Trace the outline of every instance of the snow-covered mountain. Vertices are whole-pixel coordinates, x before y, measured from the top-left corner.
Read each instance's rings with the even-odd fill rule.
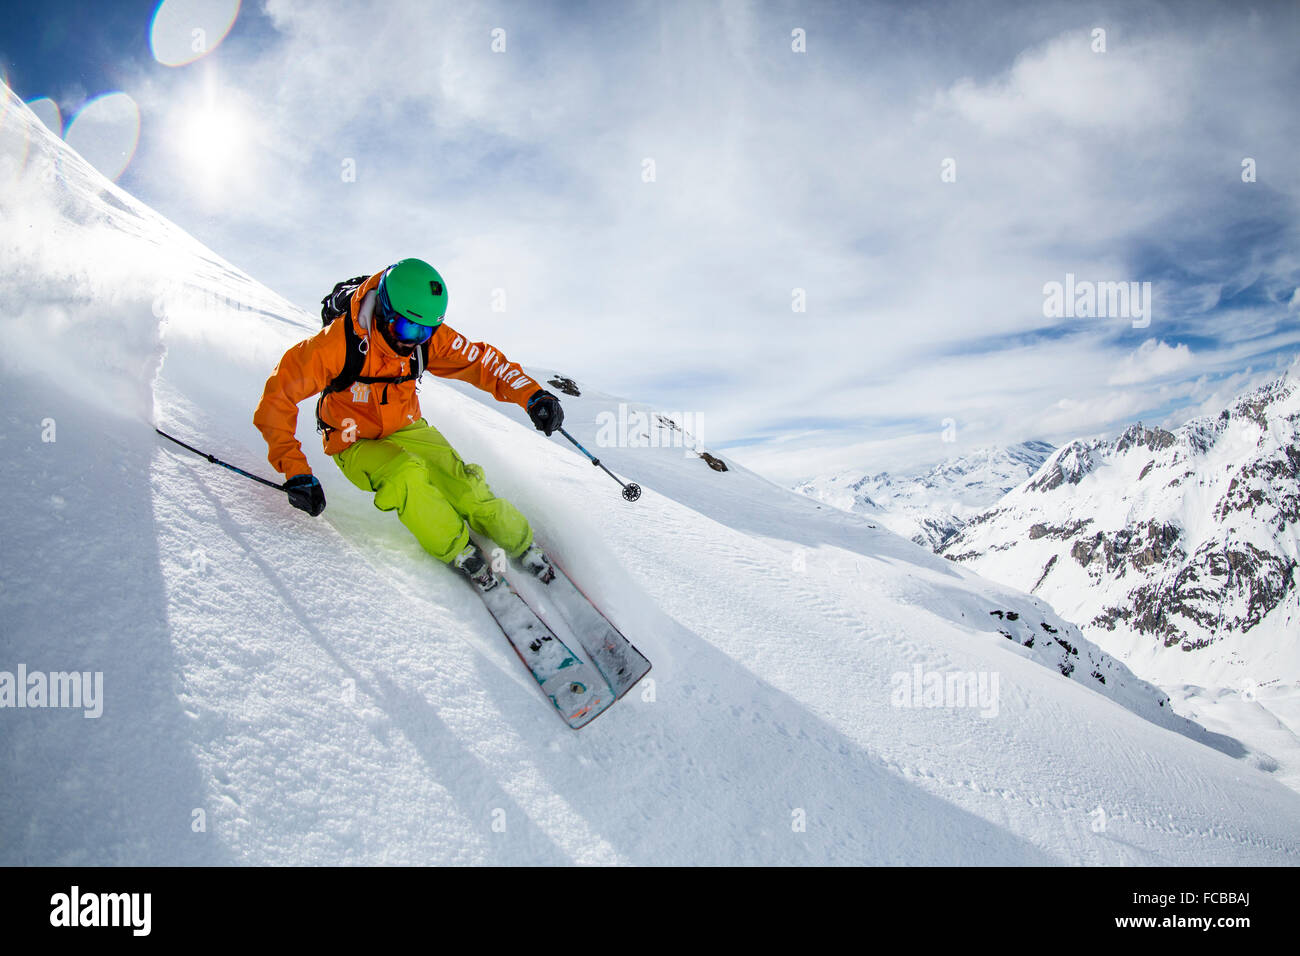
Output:
[[[940,550],[953,561],[1042,597],[1108,651],[1121,657],[1138,673],[1181,696],[1200,697],[1187,713],[1222,703],[1225,691],[1249,704],[1245,718],[1264,706],[1263,729],[1281,740],[1269,746],[1296,751],[1300,729],[1300,619],[1296,574],[1300,550],[1300,385],[1294,364],[1284,376],[1236,400],[1216,416],[1197,418],[1172,431],[1135,424],[1113,440],[1080,440],[1063,447],[1028,481],[970,522]]]
[[[282,495],[159,440],[153,422],[227,460],[265,473],[265,446],[250,421],[265,378],[285,348],[320,325],[92,171],[6,90],[0,137],[0,334],[5,404],[0,441],[8,467],[0,573],[0,863],[535,863],[1282,864],[1300,861],[1300,796],[1272,779],[1270,759],[1172,714],[1164,694],[1097,649],[1039,599],[983,578],[858,517],[822,507],[728,462],[727,471],[666,441],[655,447],[607,431],[620,403],[568,368],[581,395],[564,397],[567,428],[645,492],[635,505],[573,448],[533,431],[520,409],[497,404],[463,383],[429,380],[421,389],[425,415],[533,521],[539,540],[655,664],[648,680],[578,734],[557,720],[473,591],[343,477],[304,425],[299,434],[330,505],[316,520],[292,509]],[[13,705],[14,674],[101,673],[100,710]],[[481,318],[467,312],[456,323],[471,334]]]
[[[795,485],[793,490],[842,510],[868,515],[896,533],[933,550],[955,535],[973,515],[981,513],[1039,469],[1055,448],[1043,441],[1029,441],[1007,447],[986,447],[952,458],[913,474],[897,475],[881,472],[873,475],[851,472],[808,479]]]
[[[1135,423],[1114,440],[1080,440],[1063,447],[1032,478],[978,517],[941,549],[951,559],[1045,597],[1067,618],[1114,635],[1107,644],[1161,677],[1222,679],[1226,673],[1300,676],[1296,567],[1300,551],[1300,388],[1291,373],[1239,399],[1216,416],[1194,419],[1172,432]]]

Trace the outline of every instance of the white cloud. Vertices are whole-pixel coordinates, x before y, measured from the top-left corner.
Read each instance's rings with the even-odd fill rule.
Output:
[[[240,161],[221,216],[214,216],[155,139],[137,160],[138,193],[252,274],[308,308],[336,279],[414,254],[436,261],[450,282],[453,320],[524,362],[559,369],[609,392],[703,414],[715,443],[759,435],[749,454],[761,456],[766,436],[806,430],[808,453],[842,458],[847,448],[926,456],[941,419],[956,418],[961,436],[983,443],[1057,437],[1035,429],[1105,429],[1107,419],[1167,401],[1164,379],[1222,373],[1287,332],[1263,311],[1203,330],[1224,346],[1183,346],[1168,317],[1295,268],[1267,249],[1244,267],[1215,243],[1243,213],[1236,143],[1249,143],[1263,170],[1283,170],[1297,143],[1283,80],[1294,69],[1271,19],[1143,21],[1125,6],[1109,16],[1108,53],[1095,54],[1072,6],[1045,4],[996,30],[957,3],[939,17],[883,8],[828,10],[809,18],[809,52],[791,53],[787,16],[756,6],[692,3],[631,7],[503,6],[267,0],[276,36],[250,56],[234,34],[207,60],[131,86],[151,123],[204,92],[202,71],[213,65],[222,97],[256,120],[248,158]],[[1190,277],[1158,282],[1153,343],[1134,349],[1124,322],[1045,327],[1041,286],[1065,276],[1136,281],[1145,261],[1134,250]],[[1219,260],[1169,262],[1187,238],[1218,250]],[[1279,203],[1295,200],[1296,186],[1278,173],[1266,184]],[[939,180],[944,157],[957,159],[957,182]],[[491,52],[491,30],[507,30],[507,53]],[[807,313],[790,311],[793,288],[807,290]],[[508,311],[492,312],[490,294],[504,288]],[[641,181],[644,158],[655,159],[657,181]],[[356,161],[356,182],[342,180],[344,160]]]
[[[1191,350],[1184,344],[1169,346],[1164,342],[1148,338],[1140,347],[1127,355],[1118,363],[1107,381],[1108,386],[1131,385],[1166,376],[1189,367],[1193,361]]]

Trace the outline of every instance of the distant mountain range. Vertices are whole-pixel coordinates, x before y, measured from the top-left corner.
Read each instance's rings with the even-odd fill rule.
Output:
[[[1079,440],[1062,447],[1030,478],[939,545],[938,552],[985,575],[1047,599],[1054,608],[1149,680],[1216,684],[1249,679],[1261,682],[1300,675],[1300,607],[1297,603],[1296,570],[1300,552],[1300,390],[1293,367],[1286,375],[1235,400],[1217,415],[1193,419],[1172,432],[1135,423],[1114,440]]]
[[[985,447],[945,461],[916,474],[902,474],[849,472],[806,480],[796,485],[794,490],[842,510],[869,515],[885,527],[934,551],[962,529],[969,518],[981,513],[1035,473],[1056,449],[1043,441],[1030,441],[1008,447]]]

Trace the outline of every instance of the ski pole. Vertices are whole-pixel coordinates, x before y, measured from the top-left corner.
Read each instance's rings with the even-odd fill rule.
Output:
[[[281,491],[285,490],[284,485],[276,483],[229,464],[186,443],[164,432],[160,429],[155,428],[156,432],[166,438],[215,464],[220,465],[239,474],[258,482]]]
[[[591,460],[593,465],[599,467],[618,483],[622,486],[622,495],[624,499],[631,502],[638,500],[641,494],[641,489],[639,485],[632,482],[624,483],[587,450],[562,427],[557,429],[561,434],[573,444],[587,457]]]

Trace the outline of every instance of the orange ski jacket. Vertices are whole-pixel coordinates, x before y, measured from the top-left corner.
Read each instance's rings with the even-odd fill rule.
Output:
[[[366,359],[359,375],[367,377],[400,377],[410,373],[410,358],[398,355],[374,326],[372,319],[381,272],[370,277],[352,296],[349,313],[336,319],[316,335],[288,349],[267,382],[253,421],[268,443],[270,464],[287,478],[312,472],[296,435],[299,402],[322,392],[343,370],[346,358],[345,322],[349,322],[366,347]],[[422,418],[414,380],[393,384],[353,384],[350,389],[324,395],[319,408],[320,418],[327,426],[323,440],[324,451],[333,457],[358,439],[380,439]],[[482,342],[473,342],[444,323],[437,327],[429,342],[426,372],[471,383],[500,400],[524,406],[540,386],[494,347]]]

